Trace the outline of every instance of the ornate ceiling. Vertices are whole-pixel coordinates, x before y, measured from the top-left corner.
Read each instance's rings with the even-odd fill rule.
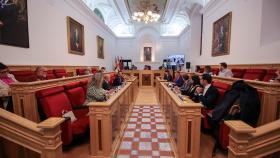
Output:
[[[140,30],[145,27],[152,27],[158,31],[161,36],[179,36],[183,30],[187,28],[190,24],[190,17],[197,8],[201,8],[206,5],[209,0],[82,0],[91,10],[98,9],[102,14],[105,24],[114,32],[116,36],[121,37],[133,37]],[[160,21],[147,24],[137,22],[133,21],[131,15],[136,11],[142,11],[146,9],[149,9],[158,12],[161,16]]]

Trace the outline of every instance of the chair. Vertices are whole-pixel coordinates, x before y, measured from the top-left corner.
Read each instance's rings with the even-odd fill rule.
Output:
[[[65,69],[54,69],[53,71],[57,79],[58,78],[67,77],[67,74]]]
[[[265,75],[265,70],[263,69],[247,69],[243,77],[243,79],[252,80],[257,80],[262,81],[262,80]]]
[[[234,79],[235,78],[242,78],[245,72],[245,69],[233,69],[231,70],[233,74]]]
[[[219,73],[219,68],[212,68],[211,70],[213,75],[218,75]]]
[[[272,79],[277,77],[276,72],[278,70],[274,69],[270,69],[272,70],[267,70],[267,72],[262,81],[267,82],[268,82]]]
[[[24,70],[20,71],[11,71],[11,75],[12,73],[18,81],[21,82],[29,82],[32,80],[29,80],[33,77],[31,76],[34,76],[34,72],[29,70]]]
[[[87,70],[82,68],[80,69],[76,69],[76,74],[79,75],[85,75],[85,70]]]
[[[86,96],[88,84],[88,80],[82,80],[81,82],[80,80],[80,85],[83,89]]]
[[[48,81],[50,79],[56,79],[56,77],[53,72],[53,70],[47,70],[47,77]]]
[[[63,87],[59,86],[60,87],[56,87],[42,90],[36,92],[36,96],[40,106],[41,106],[47,118],[52,117],[62,117],[62,113],[65,111],[72,111],[76,116],[77,120],[73,122],[72,123],[68,117],[65,122],[61,125],[63,146],[64,145],[69,145],[72,141],[75,136],[80,135],[84,135],[87,130],[88,130],[89,126],[89,119],[87,115],[82,116],[77,114],[73,110],[71,106],[71,103],[66,94]]]

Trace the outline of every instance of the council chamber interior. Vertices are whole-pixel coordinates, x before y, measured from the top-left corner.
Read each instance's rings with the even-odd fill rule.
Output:
[[[280,10],[280,0],[274,0],[0,0],[0,157],[5,158],[148,158],[206,158],[210,157],[221,158],[253,158],[257,157],[272,158],[280,158]]]

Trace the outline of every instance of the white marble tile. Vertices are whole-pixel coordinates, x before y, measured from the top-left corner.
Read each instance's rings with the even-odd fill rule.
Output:
[[[132,131],[127,131],[124,133],[124,137],[133,138],[134,136],[134,132]]]
[[[159,150],[162,151],[171,151],[171,147],[169,143],[159,143]]]
[[[136,124],[128,124],[127,127],[129,129],[135,129],[136,128]]]
[[[156,138],[152,138],[152,142],[158,142],[158,139]]]
[[[151,133],[149,132],[141,132],[140,134],[140,138],[151,138]]]
[[[150,112],[150,109],[143,109],[143,112]]]
[[[159,118],[157,118],[156,117],[155,122],[159,123],[163,123],[164,122],[163,119]]]
[[[138,116],[138,113],[132,113],[131,116]]]
[[[141,124],[141,129],[151,129],[151,125],[149,124]]]
[[[132,142],[124,141],[121,143],[120,149],[128,150],[132,149]]]
[[[161,130],[162,130],[166,129],[165,125],[161,124],[156,124],[156,129]]]
[[[118,155],[117,158],[130,158],[130,155]]]
[[[136,150],[132,150],[131,153],[131,155],[138,155],[138,151]]]
[[[149,113],[143,113],[142,116],[146,117],[150,117],[152,115]]]
[[[158,132],[157,134],[157,138],[161,138],[166,139],[168,138],[168,134],[165,132]]]
[[[151,119],[149,118],[142,118],[142,122],[151,122]]]
[[[147,151],[152,150],[152,147],[151,142],[140,142],[139,145],[139,150],[149,150]]]
[[[160,152],[158,151],[152,151],[152,156],[160,156]]]
[[[137,118],[131,118],[130,117],[129,122],[137,122]]]

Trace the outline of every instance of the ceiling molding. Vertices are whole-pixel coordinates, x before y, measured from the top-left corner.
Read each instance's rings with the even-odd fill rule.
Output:
[[[88,19],[89,19],[89,21],[94,23],[95,25],[99,26],[100,30],[104,31],[103,32],[112,36],[115,38],[117,37],[113,31],[106,25],[105,24],[102,20],[98,18],[92,10],[88,8],[86,4],[81,0],[64,0],[70,7],[74,9],[78,12],[83,16]]]
[[[205,14],[207,13],[208,15],[212,13],[210,12],[216,12],[214,11],[218,10],[218,8],[222,7],[224,3],[225,3],[229,0],[211,0],[205,5],[207,6],[205,6],[201,9],[201,13],[205,15],[207,16],[205,17],[209,17]]]

